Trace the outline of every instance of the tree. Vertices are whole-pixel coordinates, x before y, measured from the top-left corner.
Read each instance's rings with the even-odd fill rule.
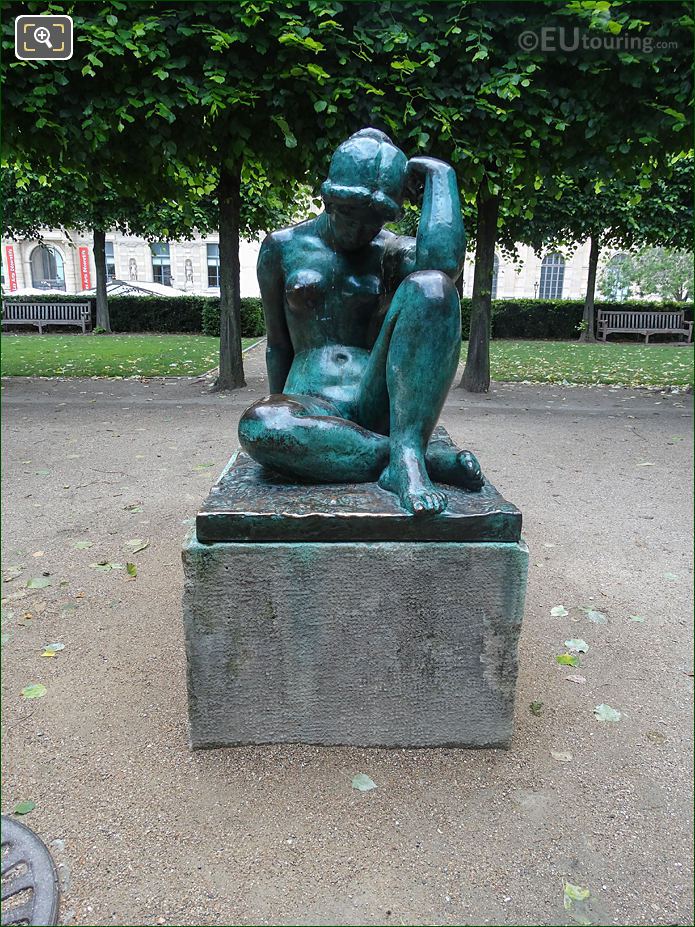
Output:
[[[77,37],[75,55],[65,63],[12,61],[12,21],[8,15],[3,28],[6,130],[3,140],[4,164],[27,164],[44,176],[70,174],[88,164],[91,182],[106,177],[110,188],[153,207],[186,180],[181,202],[196,202],[212,193],[219,210],[221,290],[221,343],[219,388],[242,385],[238,248],[241,230],[264,215],[256,197],[253,219],[242,219],[242,186],[245,173],[253,175],[254,165],[261,165],[277,195],[289,205],[295,197],[288,178],[301,175],[305,152],[313,151],[307,129],[307,145],[300,149],[283,115],[288,108],[301,109],[296,80],[289,72],[295,67],[305,68],[314,51],[290,2],[258,5],[245,1],[237,5],[192,3],[184,7],[165,4],[127,5],[116,0],[98,5],[68,4]],[[26,12],[26,5],[15,4],[15,12]]]
[[[207,231],[212,227],[210,206],[164,199],[156,208],[109,185],[106,178],[89,176],[83,171],[66,169],[49,175],[33,172],[25,165],[2,168],[3,210],[3,234],[13,238],[40,239],[43,227],[53,227],[92,233],[96,275],[96,327],[107,333],[111,331],[108,307],[105,245],[107,229],[118,229],[124,233],[138,235],[151,241],[192,237],[194,230]]]
[[[643,248],[636,254],[627,256],[621,265],[621,277],[625,285],[636,287],[644,297],[656,295],[662,299],[682,302],[692,301],[695,290],[694,285],[693,254],[685,251],[678,251],[661,247]]]
[[[538,253],[548,248],[563,247],[571,252],[584,241],[590,241],[588,276],[580,341],[595,341],[595,295],[598,265],[601,252],[608,248],[629,251],[650,245],[667,245],[673,247],[687,248],[692,240],[693,209],[692,204],[693,159],[691,154],[660,165],[649,162],[643,165],[639,177],[631,182],[615,178],[608,182],[586,171],[558,178],[554,195],[540,193],[534,218],[518,229],[519,239],[533,246]]]
[[[506,3],[354,3],[333,9],[333,18],[340,28],[330,27],[315,60],[327,77],[308,93],[318,117],[317,146],[333,145],[337,129],[370,123],[392,134],[408,155],[426,152],[455,164],[464,199],[475,207],[476,267],[468,360],[461,384],[474,392],[489,388],[490,301],[495,243],[511,248],[520,222],[532,220],[540,191],[553,186],[555,177],[587,169],[598,178],[637,175],[646,160],[662,165],[666,157],[688,144],[683,138],[691,92],[688,51],[690,39],[688,10],[680,4],[646,4],[585,0],[581,2]],[[540,35],[562,30],[606,38],[604,49],[549,53],[540,47]],[[633,47],[648,32],[651,47],[642,54]],[[616,48],[616,36],[623,37],[623,47]]]

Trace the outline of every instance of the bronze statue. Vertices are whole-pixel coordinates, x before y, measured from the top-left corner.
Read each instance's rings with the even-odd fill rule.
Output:
[[[443,512],[447,501],[441,482],[476,491],[485,484],[475,455],[430,439],[457,368],[461,344],[460,305],[454,282],[463,270],[465,239],[455,172],[448,164],[430,157],[407,158],[383,132],[369,127],[354,134],[335,151],[322,192],[326,210],[316,217],[267,236],[260,250],[258,274],[267,328],[267,365],[271,395],[251,405],[239,423],[240,444],[255,461],[286,476],[309,483],[372,482],[397,495],[403,508],[416,515]],[[398,217],[405,197],[423,183],[422,210],[416,238],[397,236],[383,227]]]

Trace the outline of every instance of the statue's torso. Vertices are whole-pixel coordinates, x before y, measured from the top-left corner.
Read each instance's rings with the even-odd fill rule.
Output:
[[[295,355],[285,387],[285,393],[308,393],[321,395],[340,404],[350,403],[360,381],[389,300],[383,269],[384,248],[392,233],[382,232],[366,247],[356,252],[335,252],[315,232],[315,219],[295,227],[277,234],[283,271],[285,316]]]

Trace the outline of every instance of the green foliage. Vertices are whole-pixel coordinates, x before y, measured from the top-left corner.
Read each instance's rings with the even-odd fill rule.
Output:
[[[636,254],[626,255],[617,266],[610,264],[605,269],[599,282],[599,288],[602,293],[611,292],[618,285],[648,296],[657,295],[663,299],[681,302],[692,301],[694,290],[694,276],[693,253],[657,247],[643,249]]]
[[[265,335],[265,322],[261,299],[253,297],[241,298],[241,328],[243,337],[260,337]],[[220,307],[218,299],[208,298],[202,312],[202,330],[204,334],[211,335],[218,334],[220,329]]]
[[[500,339],[576,340],[583,314],[584,302],[580,300],[509,299],[492,301],[492,338]],[[625,301],[621,302],[605,301],[597,304],[596,309],[616,310],[627,309],[646,311],[671,311],[684,309],[683,305],[676,302]],[[472,300],[468,298],[461,301],[462,319],[462,336],[465,341],[469,336],[469,326]]]

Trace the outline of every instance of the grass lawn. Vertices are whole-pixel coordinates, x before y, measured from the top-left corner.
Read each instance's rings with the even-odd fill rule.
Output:
[[[217,365],[219,352],[219,338],[199,335],[118,335],[108,336],[47,334],[3,334],[1,338],[1,371],[3,376],[97,376],[118,377],[141,376],[183,376],[200,374]],[[253,344],[256,339],[243,339],[243,348]]]
[[[636,343],[606,344],[581,344],[576,342],[524,341],[498,340],[491,343],[491,377],[499,381],[521,381],[584,384],[621,384],[629,386],[678,386],[693,385],[693,347],[646,345]],[[462,359],[466,358],[467,342],[463,342]]]
[[[198,335],[116,335],[112,336],[74,335],[3,334],[1,339],[2,357],[2,374],[6,376],[176,376],[197,375],[215,366],[218,358],[219,338]],[[492,378],[499,381],[521,381],[590,384],[622,384],[631,386],[693,385],[693,347],[647,346],[635,343],[586,345],[575,342],[501,341],[492,342],[491,351]],[[244,339],[243,346],[247,347],[257,339]],[[466,357],[467,345],[464,341],[462,348],[462,359]]]

